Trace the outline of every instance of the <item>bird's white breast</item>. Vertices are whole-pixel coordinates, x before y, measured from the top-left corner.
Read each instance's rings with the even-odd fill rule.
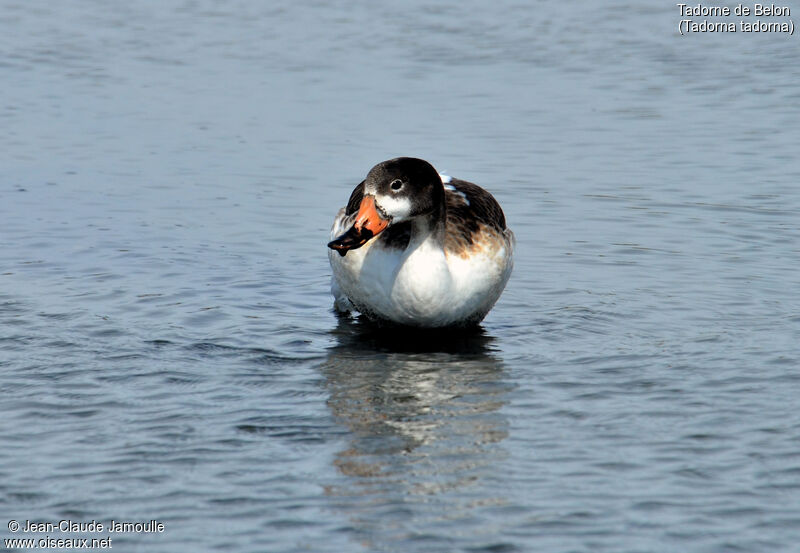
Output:
[[[351,250],[343,257],[334,252],[329,252],[335,284],[339,287],[338,293],[352,300],[358,310],[402,324],[422,326],[443,326],[483,317],[494,304],[502,291],[511,272],[511,252],[502,249],[476,253],[466,258],[446,254],[439,242],[430,235],[416,242],[412,242],[406,250],[384,248],[373,240],[357,250]]]

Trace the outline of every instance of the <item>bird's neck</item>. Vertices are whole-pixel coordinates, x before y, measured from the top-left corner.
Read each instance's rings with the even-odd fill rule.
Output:
[[[443,246],[445,237],[445,223],[446,219],[443,212],[436,212],[415,219],[412,224],[411,241],[412,244],[420,244],[428,240],[432,240]]]

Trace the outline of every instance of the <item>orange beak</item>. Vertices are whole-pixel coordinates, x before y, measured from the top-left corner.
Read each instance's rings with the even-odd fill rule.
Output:
[[[378,211],[375,202],[374,196],[370,195],[364,195],[354,222],[353,226],[343,234],[327,244],[329,248],[337,250],[341,256],[345,256],[347,251],[361,247],[372,238],[384,230],[389,225],[390,220],[383,217]]]

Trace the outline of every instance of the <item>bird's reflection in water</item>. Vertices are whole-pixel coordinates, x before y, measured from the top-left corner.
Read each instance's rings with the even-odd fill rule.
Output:
[[[504,503],[497,495],[497,484],[504,476],[497,471],[506,454],[499,444],[508,435],[508,422],[501,411],[510,387],[505,380],[504,369],[492,349],[493,338],[479,328],[471,331],[441,332],[377,328],[364,321],[342,318],[333,333],[336,340],[321,368],[330,394],[328,404],[335,417],[349,429],[348,447],[336,454],[334,463],[344,479],[327,490],[338,506],[346,509],[362,540],[372,542],[434,535],[441,530],[441,521],[469,520],[475,509]]]

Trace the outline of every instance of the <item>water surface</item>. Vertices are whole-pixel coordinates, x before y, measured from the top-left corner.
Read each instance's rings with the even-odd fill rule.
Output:
[[[160,520],[165,533],[113,536],[120,551],[693,551],[795,551],[800,540],[800,310],[799,69],[797,37],[782,35],[677,35],[678,7],[609,2],[576,5],[545,3],[300,3],[278,6],[246,1],[109,4],[86,0],[68,3],[10,2],[0,16],[0,403],[0,528],[7,539],[7,520]],[[380,333],[362,321],[337,318],[332,312],[325,245],[332,216],[372,165],[399,154],[423,157],[448,174],[479,183],[496,194],[517,237],[516,268],[506,292],[476,334],[426,337]]]

